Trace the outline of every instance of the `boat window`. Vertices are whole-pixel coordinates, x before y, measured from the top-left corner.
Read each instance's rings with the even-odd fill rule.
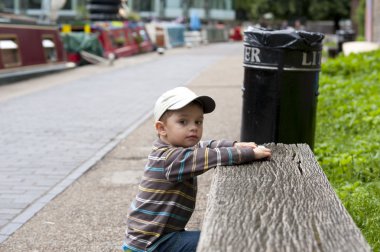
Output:
[[[15,66],[20,65],[19,46],[18,46],[16,38],[10,37],[0,37],[0,52],[2,59],[2,60],[4,67],[11,67]]]
[[[124,46],[126,41],[124,31],[120,30],[121,31],[116,31],[116,30],[111,33],[109,33],[113,46],[113,47],[120,48]]]
[[[55,45],[54,40],[53,38],[47,37],[43,37],[42,41],[42,45],[44,49],[45,57],[45,58],[47,61],[48,62],[53,62],[57,61],[57,54]]]
[[[134,39],[134,38],[131,31],[126,31],[127,36],[126,37],[128,41],[128,45],[129,44],[133,43]]]
[[[12,40],[0,40],[0,49],[17,49],[18,47],[16,43]]]
[[[141,36],[139,31],[133,31],[132,36],[133,34],[134,40],[139,46],[144,40],[144,38],[145,37]]]
[[[148,41],[148,36],[145,30],[139,30],[139,33],[143,40],[144,41]]]
[[[54,48],[55,46],[54,42],[48,39],[44,39],[43,42],[43,47],[46,48]]]

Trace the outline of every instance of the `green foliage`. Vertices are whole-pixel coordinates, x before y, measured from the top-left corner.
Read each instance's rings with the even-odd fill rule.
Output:
[[[336,18],[348,18],[350,14],[350,6],[351,0],[332,1],[330,0],[310,0],[309,4],[308,5],[308,10],[307,12],[310,19],[315,20],[323,20],[330,19],[334,20]]]
[[[351,0],[342,0],[338,1],[324,0],[275,0],[258,0],[254,1],[250,0],[235,0],[235,8],[239,10],[245,10],[248,14],[249,18],[258,20],[264,13],[270,12],[274,14],[275,18],[280,19],[288,19],[304,17],[310,20],[331,19],[349,18],[350,12],[350,4]]]
[[[380,217],[379,213],[380,205],[380,182],[366,183],[356,182],[352,184],[348,183],[342,187],[338,188],[338,194],[342,200],[346,208],[347,209],[357,225],[362,231],[368,242],[372,245],[373,251],[379,251],[380,247],[380,238],[379,234],[380,226]]]
[[[131,21],[136,21],[136,22],[141,20],[141,18],[139,14],[135,12],[132,12],[132,11],[128,13],[128,15],[127,19]]]
[[[349,212],[375,251],[380,251],[380,142],[380,51],[352,55],[346,57],[342,56],[328,60],[323,64],[320,79],[320,94],[318,104],[317,125],[315,149],[315,154],[320,164]]]
[[[240,10],[245,11],[250,19],[259,19],[264,13],[268,12],[269,7],[268,5],[268,1],[264,0],[250,1],[252,0],[236,0],[235,2],[235,6],[236,10]]]

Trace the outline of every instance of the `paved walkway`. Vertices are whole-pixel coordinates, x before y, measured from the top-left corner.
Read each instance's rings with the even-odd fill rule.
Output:
[[[61,80],[56,80],[61,84],[49,86],[20,96],[9,97],[0,101],[0,243],[4,241],[31,218],[55,197],[66,189],[91,167],[97,163],[122,140],[151,116],[154,102],[162,92],[173,87],[188,84],[203,71],[226,56],[240,54],[241,44],[215,44],[187,50],[181,50],[161,56],[154,55],[151,59],[124,67],[105,68],[100,66],[91,66],[94,71],[85,76],[81,75],[77,78],[65,77]],[[117,175],[110,180],[117,181]],[[83,68],[83,72],[89,71]],[[1,92],[4,87],[0,87]]]

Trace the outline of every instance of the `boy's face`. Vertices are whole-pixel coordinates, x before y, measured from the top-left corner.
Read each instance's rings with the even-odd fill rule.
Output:
[[[203,132],[203,110],[201,106],[195,103],[191,103],[183,108],[172,112],[170,116],[168,116],[164,122],[160,122],[160,121],[156,123],[156,128],[160,137],[160,139],[167,143],[177,147],[191,147],[197,144],[201,139]]]

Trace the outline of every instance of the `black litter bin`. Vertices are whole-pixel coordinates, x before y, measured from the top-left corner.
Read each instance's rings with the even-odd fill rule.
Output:
[[[259,144],[272,142],[289,144],[296,143],[307,143],[313,150],[315,129],[319,74],[321,63],[321,54],[323,34],[302,31],[280,30],[275,31],[257,28],[249,28],[244,34],[244,66],[243,103],[241,137],[241,141],[253,141]]]

